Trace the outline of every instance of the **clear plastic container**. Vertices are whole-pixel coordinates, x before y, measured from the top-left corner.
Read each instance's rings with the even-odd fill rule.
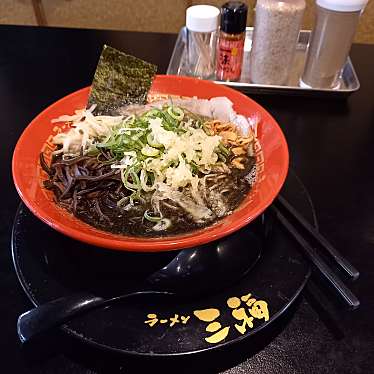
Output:
[[[217,7],[206,5],[197,5],[188,8],[186,12],[187,44],[187,72],[189,75],[203,79],[209,79],[214,77],[215,73],[217,40],[218,34],[218,23],[220,11]]]
[[[288,80],[294,58],[303,15],[306,7],[305,0],[258,0],[255,9],[255,18],[253,39],[250,57],[250,70],[249,74],[252,82],[257,84],[278,85],[286,85]]]
[[[360,15],[368,0],[317,0],[316,23],[312,35],[308,50],[305,68],[300,83],[301,87],[323,88],[330,89],[339,88],[339,80],[342,69],[347,59],[356,30],[359,20]]]

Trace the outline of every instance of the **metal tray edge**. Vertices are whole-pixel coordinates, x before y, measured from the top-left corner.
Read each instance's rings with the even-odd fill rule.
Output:
[[[353,87],[335,90],[331,89],[327,89],[305,88],[297,86],[288,86],[266,85],[238,82],[231,82],[212,80],[215,84],[222,84],[246,93],[263,94],[278,94],[291,95],[308,96],[347,97],[360,89],[360,82],[351,60],[352,59],[348,56],[347,61],[343,69],[343,74],[348,69],[350,70],[353,78]],[[186,28],[184,25],[181,29],[176,40],[166,73],[168,75],[180,75],[180,68],[176,71],[172,68],[176,63],[183,52],[184,48],[183,36],[186,32]],[[311,30],[300,30],[300,36],[311,35]],[[253,27],[246,27],[247,32],[253,31]]]

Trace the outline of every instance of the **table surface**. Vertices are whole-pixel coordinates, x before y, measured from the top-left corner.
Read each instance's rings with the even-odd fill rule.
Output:
[[[275,96],[252,96],[278,120],[285,134],[289,145],[291,165],[309,190],[317,212],[320,229],[361,272],[360,280],[349,284],[361,301],[360,309],[352,312],[336,307],[329,295],[310,284],[305,290],[274,339],[258,349],[250,349],[251,342],[218,355],[178,361],[171,364],[167,361],[118,361],[90,352],[63,349],[46,358],[41,355],[31,355],[19,346],[16,331],[17,316],[32,306],[18,283],[12,264],[10,249],[10,240],[12,221],[20,200],[13,185],[11,174],[12,151],[20,134],[34,116],[51,103],[65,95],[90,84],[101,48],[105,43],[158,65],[160,74],[165,72],[176,39],[176,35],[107,31],[41,28],[12,26],[0,26],[1,49],[0,54],[0,115],[1,163],[0,176],[2,183],[0,222],[0,288],[3,298],[0,304],[0,332],[1,372],[28,373],[73,373],[140,372],[152,370],[174,371],[185,372],[196,371],[196,363],[201,372],[253,373],[370,373],[374,371],[374,326],[372,320],[374,304],[374,258],[373,254],[374,234],[374,169],[372,165],[374,138],[374,79],[372,73],[372,61],[374,57],[374,45],[353,45],[351,57],[361,83],[361,89],[346,100]]]

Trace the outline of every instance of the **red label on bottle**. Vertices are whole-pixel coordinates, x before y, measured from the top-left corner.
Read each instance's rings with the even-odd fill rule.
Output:
[[[217,60],[217,68],[216,75],[218,79],[223,80],[237,80],[240,78],[242,65],[244,45],[244,40],[232,40],[228,39],[220,38],[218,47]]]

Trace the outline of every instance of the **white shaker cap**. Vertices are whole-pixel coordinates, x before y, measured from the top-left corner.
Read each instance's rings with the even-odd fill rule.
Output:
[[[218,26],[218,20],[220,11],[217,7],[208,5],[195,5],[187,8],[186,13],[186,26],[189,30],[197,32],[211,32],[217,30]]]
[[[365,8],[365,7],[368,2],[368,0],[317,0],[317,5],[326,9],[343,12],[351,12],[360,11]]]

